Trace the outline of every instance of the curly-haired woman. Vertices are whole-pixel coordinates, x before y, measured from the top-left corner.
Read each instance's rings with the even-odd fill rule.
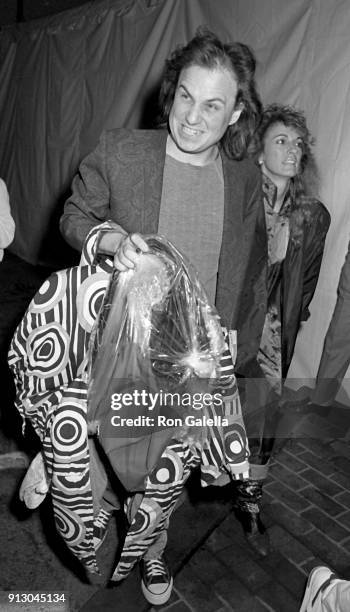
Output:
[[[262,172],[262,183],[268,241],[268,308],[258,356],[260,372],[254,381],[247,381],[246,420],[251,449],[251,465],[250,480],[238,484],[236,508],[247,538],[260,554],[267,554],[269,541],[260,517],[260,501],[275,438],[283,386],[293,355],[297,334],[302,322],[309,317],[309,306],[317,284],[326,236],[330,222],[330,216],[326,208],[317,198],[317,169],[312,151],[313,139],[307,126],[304,114],[292,107],[273,104],[265,109],[255,137],[253,155]]]

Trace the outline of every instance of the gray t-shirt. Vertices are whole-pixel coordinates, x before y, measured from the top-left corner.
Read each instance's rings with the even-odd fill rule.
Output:
[[[159,222],[159,233],[166,237],[189,259],[196,269],[200,280],[204,286],[211,302],[215,303],[217,273],[222,238],[224,209],[224,185],[221,158],[219,154],[216,160],[204,166],[197,166],[179,161],[166,154]]]

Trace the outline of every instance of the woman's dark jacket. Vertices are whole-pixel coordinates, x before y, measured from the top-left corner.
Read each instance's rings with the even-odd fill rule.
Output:
[[[286,377],[293,355],[298,331],[302,321],[306,321],[310,314],[308,308],[315,291],[319,275],[327,232],[330,224],[330,214],[322,203],[315,198],[307,196],[302,196],[297,199],[292,195],[291,213],[289,219],[290,235],[286,255],[282,264],[281,283],[281,313],[282,335],[282,378]],[[263,186],[264,198],[273,198],[276,187],[267,177],[263,175]]]

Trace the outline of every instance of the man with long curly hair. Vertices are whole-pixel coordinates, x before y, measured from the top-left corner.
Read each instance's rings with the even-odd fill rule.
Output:
[[[120,272],[134,267],[141,252],[147,252],[148,246],[142,235],[159,234],[170,240],[193,264],[211,302],[217,307],[222,323],[233,337],[236,329],[238,334],[237,368],[244,373],[256,357],[266,310],[266,233],[261,194],[260,173],[251,160],[246,159],[247,149],[260,117],[261,105],[255,86],[255,59],[248,46],[237,42],[223,43],[209,30],[202,28],[188,44],[177,48],[166,63],[160,93],[161,116],[159,130],[116,129],[104,132],[96,149],[82,161],[60,223],[62,233],[72,247],[81,250],[87,235],[95,227],[106,221],[113,222],[108,231],[102,228],[98,238],[98,255],[111,257]],[[142,572],[143,592],[150,603],[164,603],[170,596],[172,580],[162,555],[166,540],[165,533],[156,558],[145,557]]]

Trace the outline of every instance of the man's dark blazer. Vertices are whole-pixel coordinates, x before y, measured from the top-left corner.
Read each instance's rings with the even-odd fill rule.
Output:
[[[104,132],[96,149],[83,160],[72,184],[72,194],[65,204],[65,210],[60,222],[62,234],[70,245],[81,251],[86,236],[93,227],[107,220],[113,220],[129,233],[156,234],[158,227],[167,139],[167,130],[137,130],[115,129]],[[230,159],[220,149],[224,179],[224,220],[222,241],[219,261],[215,304],[220,315],[223,325],[238,332],[238,352],[236,370],[243,374],[247,372],[249,364],[255,360],[258,349],[266,311],[266,288],[267,242],[262,197],[260,170],[249,160],[236,161]],[[171,230],[166,237],[171,240]]]

